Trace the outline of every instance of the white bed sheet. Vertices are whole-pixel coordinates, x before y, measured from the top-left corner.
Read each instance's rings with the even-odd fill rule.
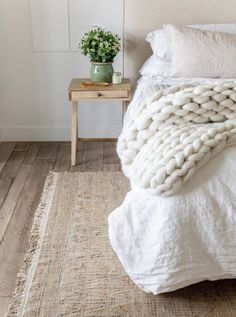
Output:
[[[232,278],[236,276],[236,146],[226,149],[213,159],[188,181],[176,195],[169,197],[163,197],[151,195],[144,190],[133,187],[126,197],[122,205],[110,214],[108,219],[109,225],[109,235],[111,244],[126,271],[133,281],[143,290],[155,294],[172,291],[203,280],[214,280],[226,278]],[[138,86],[134,99],[129,108],[126,118],[126,122],[134,115],[143,99],[148,97],[160,85],[147,79],[142,79]]]

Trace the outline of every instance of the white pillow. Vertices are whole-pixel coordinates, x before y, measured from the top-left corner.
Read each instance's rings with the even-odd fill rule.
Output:
[[[167,30],[170,40],[171,55],[172,61],[170,75],[172,77],[199,77],[222,78],[229,78],[236,77],[236,35],[227,33],[206,31],[194,29],[189,27],[184,27],[172,25],[168,25],[164,28]]]
[[[158,29],[158,30],[148,33],[147,38],[146,36],[146,41],[150,43],[152,50],[155,56],[160,58],[165,59],[168,61],[170,61],[169,50],[169,45],[168,32],[164,29]]]
[[[152,49],[155,56],[164,59],[169,62],[171,61],[170,48],[170,39],[169,39],[167,30],[164,27],[163,29],[159,29],[148,34],[146,39],[150,44]],[[227,33],[236,34],[236,23],[233,23],[229,24],[208,24],[192,25],[188,25],[188,27],[215,32],[222,32]]]
[[[142,76],[155,77],[162,77],[164,78],[169,77],[170,69],[171,66],[170,63],[160,58],[153,55],[144,63],[144,64],[140,70],[141,71],[139,71]]]

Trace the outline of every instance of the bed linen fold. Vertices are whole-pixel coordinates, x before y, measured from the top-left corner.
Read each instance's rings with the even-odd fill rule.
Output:
[[[142,290],[156,294],[172,291],[203,280],[214,280],[226,278],[232,278],[236,276],[236,218],[235,214],[236,208],[236,147],[230,147],[211,160],[211,164],[204,166],[188,183],[184,184],[180,191],[175,196],[165,197],[149,194],[146,190],[133,187],[126,197],[122,205],[109,215],[109,238],[112,246],[129,276]]]

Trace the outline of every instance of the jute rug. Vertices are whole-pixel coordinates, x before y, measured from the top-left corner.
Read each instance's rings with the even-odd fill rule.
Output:
[[[17,288],[9,311],[8,316],[40,317],[68,316],[73,317],[127,317],[164,317],[231,317],[236,316],[236,282],[231,280],[216,282],[204,282],[175,292],[157,296],[146,294],[135,286],[123,270],[116,256],[111,249],[108,238],[107,217],[110,212],[121,203],[129,187],[128,182],[120,172],[99,173],[68,173],[50,174],[47,179],[40,205],[36,213],[30,241],[30,246],[23,266],[18,275]]]

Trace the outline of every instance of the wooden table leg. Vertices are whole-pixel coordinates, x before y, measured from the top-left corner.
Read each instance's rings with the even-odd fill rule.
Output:
[[[124,118],[127,110],[128,105],[128,101],[123,101],[122,108],[122,126],[124,122]]]
[[[76,156],[78,137],[78,102],[74,101],[72,101],[72,115],[71,132],[71,165],[74,166],[76,165]]]

